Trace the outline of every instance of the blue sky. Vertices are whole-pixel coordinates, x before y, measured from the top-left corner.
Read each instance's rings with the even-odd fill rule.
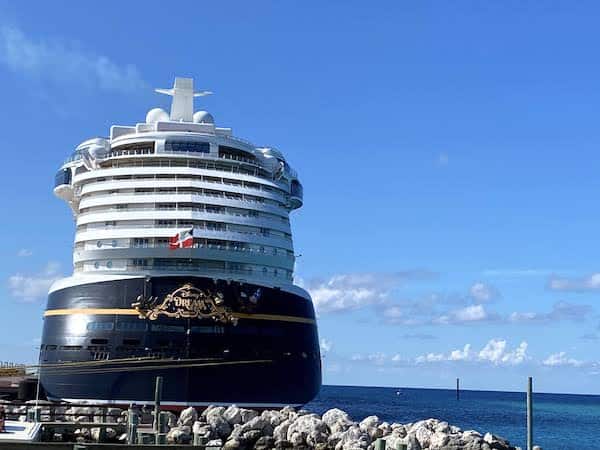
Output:
[[[73,223],[69,209],[51,194],[54,173],[76,144],[89,137],[107,135],[111,124],[135,124],[154,106],[168,107],[168,98],[154,94],[151,88],[171,86],[174,75],[195,77],[197,87],[216,92],[196,104],[214,115],[218,125],[233,127],[235,135],[280,148],[300,174],[305,188],[305,206],[293,214],[298,281],[312,293],[318,311],[326,383],[403,386],[451,387],[459,375],[465,388],[521,390],[530,374],[542,391],[600,393],[600,268],[597,237],[600,221],[597,211],[600,84],[598,5],[594,2],[380,2],[367,5],[363,2],[184,2],[179,8],[167,7],[164,2],[81,4],[63,1],[20,4],[0,0],[0,126],[3,144],[3,236],[0,257],[0,360],[35,361],[47,288],[53,279],[70,273]]]

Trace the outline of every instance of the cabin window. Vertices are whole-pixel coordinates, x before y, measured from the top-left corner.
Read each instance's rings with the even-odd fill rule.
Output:
[[[87,325],[87,330],[90,331],[109,331],[113,330],[114,326],[113,322],[89,322]]]

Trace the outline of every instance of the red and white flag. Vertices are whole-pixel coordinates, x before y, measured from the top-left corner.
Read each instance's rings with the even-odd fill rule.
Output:
[[[179,232],[174,236],[170,238],[169,243],[169,248],[173,250],[173,249],[184,248],[189,248],[193,247],[193,227]]]

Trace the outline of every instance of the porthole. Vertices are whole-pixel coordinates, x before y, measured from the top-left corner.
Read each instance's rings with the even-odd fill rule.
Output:
[[[97,241],[97,247],[100,248],[102,247],[102,241]]]
[[[97,260],[94,264],[94,268],[97,269],[99,269],[99,265],[100,266],[98,261]]]
[[[106,265],[108,269],[112,268],[112,261],[108,261]]]
[[[111,242],[113,248],[115,248],[117,246],[117,242],[116,240],[112,240],[112,244]]]

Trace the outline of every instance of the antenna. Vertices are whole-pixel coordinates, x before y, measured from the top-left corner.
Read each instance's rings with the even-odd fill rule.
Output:
[[[200,97],[212,94],[212,92],[206,90],[194,92],[193,82],[193,78],[184,78],[176,77],[175,79],[173,88],[169,89],[155,89],[156,92],[172,96],[172,101],[170,115],[170,120],[175,121],[192,122],[193,118],[193,97]]]

